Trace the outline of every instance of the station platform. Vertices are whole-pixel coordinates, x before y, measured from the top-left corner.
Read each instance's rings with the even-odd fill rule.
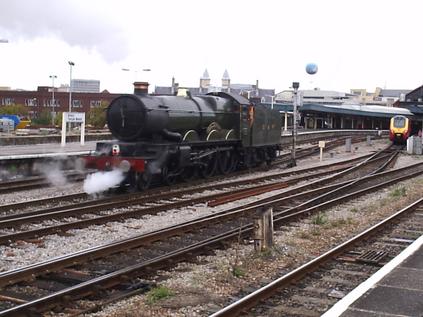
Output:
[[[361,284],[325,313],[321,317],[333,317],[337,316],[346,317],[361,317],[392,316],[401,317],[410,316],[423,317],[423,235],[414,242],[396,257],[383,267],[367,280]]]
[[[39,144],[17,145],[5,145],[1,146],[0,156],[0,160],[11,160],[33,158],[43,158],[59,156],[69,156],[89,154],[90,152],[95,150],[96,144],[99,141],[87,141],[83,146],[78,142],[74,142],[66,143],[63,148],[60,143],[47,143]]]

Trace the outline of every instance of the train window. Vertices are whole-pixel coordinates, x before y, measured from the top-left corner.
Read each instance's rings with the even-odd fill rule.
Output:
[[[398,128],[406,127],[405,126],[405,117],[394,117],[394,126]]]

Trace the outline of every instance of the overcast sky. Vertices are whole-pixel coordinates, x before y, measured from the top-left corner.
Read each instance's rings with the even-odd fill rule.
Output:
[[[351,88],[365,88],[372,92],[377,86],[392,89],[413,89],[423,84],[423,23],[421,19],[423,4],[422,0],[298,0],[292,1],[274,0],[215,0],[211,1],[193,0],[152,0],[148,1],[76,0],[0,0],[0,39],[7,39],[9,43],[0,43],[0,86],[33,90],[39,85],[51,85],[50,75],[57,75],[55,86],[69,83],[69,60],[75,63],[72,77],[80,79],[100,79],[102,88],[116,93],[132,91],[133,80],[147,80],[153,85],[170,85],[172,76],[183,86],[198,86],[200,76],[208,69],[213,85],[220,85],[224,69],[228,70],[232,83],[254,83],[257,78],[262,88],[275,88],[277,92],[289,88],[293,81],[300,81],[300,89],[318,87],[322,89],[347,91]],[[306,63],[315,62],[319,68],[317,75],[308,75],[305,71]],[[133,72],[123,72],[121,68],[131,68]],[[150,68],[152,72],[141,72],[142,68]]]

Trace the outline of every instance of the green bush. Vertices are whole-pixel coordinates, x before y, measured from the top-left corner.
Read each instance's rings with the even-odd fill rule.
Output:
[[[106,113],[107,107],[102,103],[102,107],[91,108],[88,112],[86,116],[87,116],[87,124],[88,124],[96,128],[102,128],[105,126],[106,122]]]
[[[52,124],[52,116],[49,110],[44,110],[40,113],[39,113],[37,117],[32,119],[32,124],[35,125],[47,126]]]
[[[147,294],[147,302],[148,304],[152,304],[160,300],[173,296],[173,292],[168,288],[165,286],[158,286],[158,287],[151,289]]]
[[[312,223],[316,225],[325,225],[323,224],[327,223],[328,219],[327,215],[324,213],[320,213],[320,212],[312,218]]]
[[[17,115],[25,117],[28,115],[28,108],[23,105],[19,104],[11,104],[13,105],[4,106],[0,107],[0,114],[4,114]]]
[[[390,196],[396,198],[402,197],[406,196],[406,188],[403,186],[396,188],[392,191],[391,190]]]
[[[245,271],[241,268],[237,266],[233,266],[235,267],[232,267],[232,272],[233,276],[238,277],[236,278],[240,278],[244,276],[245,276]]]

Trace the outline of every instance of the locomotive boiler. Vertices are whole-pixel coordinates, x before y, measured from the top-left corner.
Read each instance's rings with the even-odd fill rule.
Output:
[[[253,105],[248,99],[236,94],[220,92],[192,97],[188,94],[184,96],[167,95],[163,96],[150,95],[137,92],[135,94],[119,96],[111,102],[107,110],[107,125],[116,141],[97,143],[95,154],[85,157],[86,166],[103,170],[119,168],[125,172],[126,177],[121,185],[142,190],[148,188],[154,179],[169,185],[178,179],[187,180],[197,176],[205,178],[217,173],[226,174],[237,169],[248,168],[265,162],[269,163],[275,158],[280,146],[281,128],[282,120],[279,112],[260,105]]]

